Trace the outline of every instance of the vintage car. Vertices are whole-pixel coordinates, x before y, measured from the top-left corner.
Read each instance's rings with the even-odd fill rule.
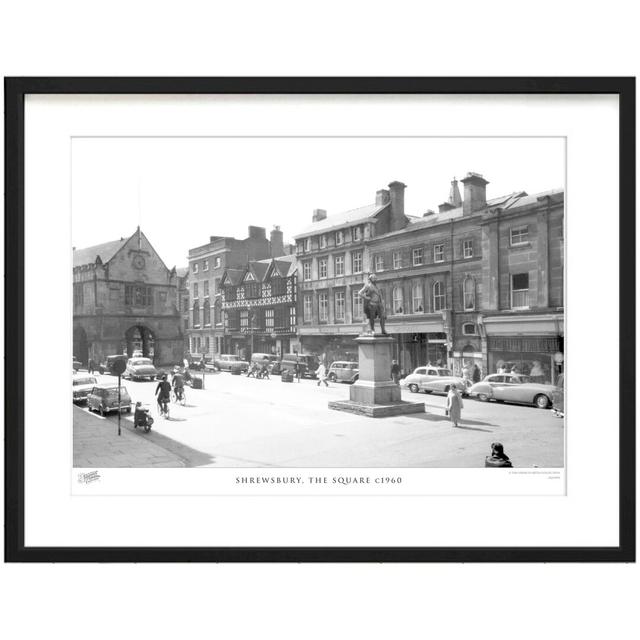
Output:
[[[109,412],[118,410],[118,387],[116,386],[103,384],[94,386],[87,398],[88,411],[97,411],[103,416]],[[121,412],[131,413],[131,399],[125,387],[120,386],[120,408]]]
[[[359,362],[343,361],[334,361],[330,366],[327,373],[328,379],[333,382],[342,382],[353,383],[357,381],[359,377]]]
[[[552,397],[554,386],[549,384],[532,383],[529,377],[521,374],[499,373],[486,376],[482,381],[472,385],[469,391],[469,395],[483,401],[491,400],[534,405],[542,409],[549,408],[552,404]]]
[[[409,389],[413,394],[422,391],[426,393],[438,392],[443,393],[447,393],[453,383],[460,390],[463,396],[467,396],[469,382],[460,377],[453,376],[449,369],[427,365],[417,368],[410,374],[400,381],[400,385]]]
[[[220,371],[225,371],[234,372],[232,371],[246,372],[249,367],[249,363],[232,354],[221,354],[214,359],[213,365],[215,370]]]
[[[73,397],[73,403],[81,403],[86,402],[88,395],[97,383],[97,379],[95,377],[87,375],[77,374],[72,377]]]
[[[279,366],[275,366],[273,373],[280,373],[283,371],[291,371],[295,374],[296,367],[298,367],[302,378],[306,378],[317,379],[317,370],[320,364],[320,360],[317,355],[309,354],[294,354],[286,354],[282,356]]]
[[[267,361],[270,373],[277,373],[280,368],[275,366],[279,364],[279,360],[277,356],[273,354],[261,353],[253,353],[250,360],[252,365],[255,363],[261,365],[266,361]],[[274,372],[274,366],[277,369]]]
[[[114,371],[114,365],[119,361],[127,362],[127,355],[117,354],[119,355],[111,355],[106,357],[103,363],[98,366],[99,374],[105,374],[116,375]]]
[[[130,358],[127,362],[126,368],[123,376],[132,380],[142,380],[146,378],[153,381],[157,376],[158,372],[150,358]]]

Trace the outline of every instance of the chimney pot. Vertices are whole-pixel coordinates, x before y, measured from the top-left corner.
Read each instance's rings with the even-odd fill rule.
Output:
[[[327,214],[326,210],[322,209],[314,209],[312,218],[312,222],[317,222],[326,219],[327,215]]]
[[[376,206],[382,206],[390,202],[390,195],[389,190],[385,189],[381,189],[376,192]]]
[[[394,181],[388,184],[389,188],[391,210],[390,231],[394,231],[402,229],[406,224],[407,220],[404,214],[404,190],[407,186],[403,183],[398,181]]]

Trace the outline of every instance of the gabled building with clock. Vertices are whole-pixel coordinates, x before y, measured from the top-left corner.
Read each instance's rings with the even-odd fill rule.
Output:
[[[153,359],[155,364],[166,364],[182,362],[184,347],[180,313],[176,305],[179,280],[175,267],[168,269],[139,227],[132,236],[73,251],[73,355],[86,365],[90,357],[96,363],[102,363],[107,355],[124,354],[130,357],[136,352]]]

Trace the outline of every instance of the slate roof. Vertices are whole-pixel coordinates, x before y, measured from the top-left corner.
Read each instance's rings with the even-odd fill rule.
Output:
[[[228,268],[225,270],[226,278],[225,284],[236,285],[240,284],[244,275],[247,270],[241,269]]]
[[[371,204],[344,212],[329,216],[306,227],[293,238],[296,239],[313,234],[327,232],[344,226],[356,224],[369,221],[384,209],[389,206],[389,203],[382,205]]]
[[[109,262],[113,257],[125,244],[130,238],[121,239],[104,243],[81,249],[75,249],[73,252],[73,267],[77,267],[95,263],[97,257],[99,256],[103,264]]]

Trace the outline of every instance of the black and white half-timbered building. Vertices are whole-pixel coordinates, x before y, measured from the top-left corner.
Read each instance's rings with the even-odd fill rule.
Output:
[[[297,334],[297,282],[296,263],[294,254],[276,258],[249,262],[245,269],[229,268],[225,270],[221,282],[222,308],[224,327],[224,353],[235,354],[247,359],[254,353],[268,353],[278,355],[289,353]]]

